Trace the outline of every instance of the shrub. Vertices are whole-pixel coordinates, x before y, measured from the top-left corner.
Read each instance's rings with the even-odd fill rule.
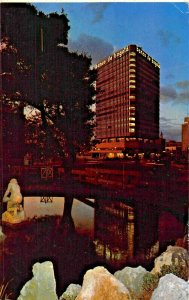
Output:
[[[188,272],[185,267],[181,266],[183,265],[177,265],[174,264],[170,265],[163,265],[161,269],[161,273],[159,273],[159,277],[166,276],[164,275],[169,274],[171,273],[177,276],[178,277],[182,278],[180,279],[188,280]]]
[[[143,278],[143,280],[142,289],[147,292],[152,292],[158,285],[159,280],[159,276],[155,274],[147,273],[146,273]]]
[[[7,292],[6,292],[9,282],[5,283],[6,282],[2,282],[1,284],[0,282],[0,300],[11,300],[10,295],[11,297],[11,293],[7,294]]]

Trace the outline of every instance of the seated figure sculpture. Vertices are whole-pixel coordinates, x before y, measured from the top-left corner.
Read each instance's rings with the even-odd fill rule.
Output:
[[[22,200],[22,195],[20,190],[20,186],[18,184],[17,180],[14,178],[12,178],[9,183],[6,191],[3,198],[3,202],[7,202],[7,211],[5,211],[2,215],[2,221],[10,223],[18,223],[22,222],[25,218],[24,212],[23,208],[21,204]]]

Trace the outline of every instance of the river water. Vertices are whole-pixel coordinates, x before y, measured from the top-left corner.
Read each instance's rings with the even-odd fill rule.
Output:
[[[6,235],[5,241],[0,244],[0,280],[9,281],[9,291],[12,292],[12,300],[16,299],[23,284],[32,277],[32,266],[35,262],[49,260],[53,262],[57,284],[57,293],[59,297],[70,283],[77,283],[82,284],[82,279],[84,274],[88,269],[98,265],[104,265],[111,273],[126,266],[136,266],[141,265],[150,270],[153,266],[153,262],[155,257],[170,244],[174,244],[176,239],[183,236],[184,226],[181,217],[180,219],[169,212],[158,212],[152,207],[142,209],[138,209],[130,207],[123,201],[118,201],[95,199],[85,199],[84,204],[82,199],[74,199],[71,211],[65,210],[65,199],[58,197],[26,197],[24,200],[24,208],[26,216],[30,221],[19,226],[18,225],[10,227],[4,226],[3,231]]]

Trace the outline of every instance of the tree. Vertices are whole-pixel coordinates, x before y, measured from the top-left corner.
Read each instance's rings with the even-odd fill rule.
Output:
[[[94,101],[94,93],[93,82],[95,78],[95,71],[90,69],[91,63],[91,59],[84,54],[70,53],[66,47],[67,41],[67,35],[69,27],[67,18],[62,11],[62,14],[53,13],[47,16],[37,11],[34,6],[26,4],[1,4],[2,39],[1,44],[3,48],[2,67],[2,74],[7,73],[7,75],[2,76],[2,101],[17,105],[22,108],[31,107],[36,109],[39,113],[35,123],[40,127],[49,143],[54,143],[59,154],[63,159],[66,172],[70,174],[75,158],[76,152],[81,150],[82,148],[89,147],[92,134],[94,114],[91,107]]]

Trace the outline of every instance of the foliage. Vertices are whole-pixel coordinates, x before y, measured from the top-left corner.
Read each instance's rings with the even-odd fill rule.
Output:
[[[144,295],[146,295],[145,297],[149,298],[150,300],[150,296],[155,289],[156,289],[158,285],[159,279],[167,274],[171,273],[185,280],[188,280],[188,273],[184,267],[180,265],[177,265],[173,264],[171,265],[163,265],[161,269],[161,273],[154,274],[150,273],[146,273],[143,278],[143,282],[142,286],[143,294],[142,298],[139,297],[139,299],[144,299]]]
[[[90,69],[91,59],[82,54],[70,53],[66,47],[67,41],[67,35],[69,27],[67,18],[62,11],[60,15],[56,13],[52,13],[48,16],[38,12],[33,5],[26,4],[15,4],[1,4],[2,33],[1,35],[2,69],[2,92],[1,99],[5,104],[17,105],[22,108],[22,114],[28,106],[38,112],[34,115],[30,116],[30,122],[38,128],[40,133],[44,133],[43,138],[47,140],[44,143],[53,145],[59,155],[69,162],[71,169],[76,153],[90,146],[94,123],[94,113],[91,108],[94,101],[94,89],[93,82],[95,79],[95,71]],[[48,146],[42,147],[52,155],[52,151],[50,151]]]
[[[0,299],[3,300],[11,300],[10,296],[11,298],[11,293],[7,294],[7,288],[9,284],[9,282],[5,283],[6,282],[2,282],[1,284],[0,282]]]
[[[143,280],[142,289],[147,292],[152,292],[158,285],[159,280],[159,276],[154,274],[148,273],[146,273],[143,278]]]
[[[171,273],[185,280],[188,280],[188,269],[187,271],[185,266],[184,268],[180,263],[179,265],[173,264],[171,265],[163,265],[161,268],[161,273],[158,275],[161,277],[166,275],[167,274]]]

